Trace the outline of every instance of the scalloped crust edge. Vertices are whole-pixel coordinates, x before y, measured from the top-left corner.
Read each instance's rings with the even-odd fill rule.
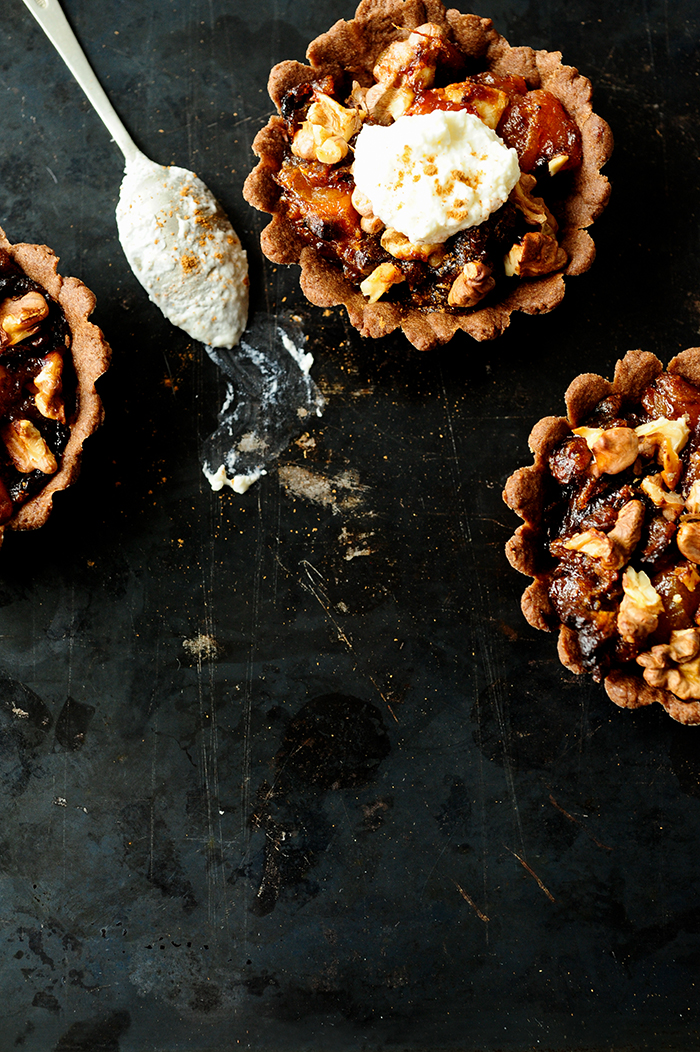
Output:
[[[523,594],[520,606],[529,625],[544,631],[558,631],[557,649],[562,664],[574,674],[585,674],[580,658],[576,633],[559,622],[550,604],[546,587],[538,575],[538,552],[544,484],[549,452],[588,416],[598,402],[610,394],[617,394],[630,403],[638,401],[643,390],[664,368],[660,360],[649,352],[631,350],[617,363],[612,381],[591,373],[578,375],[568,387],[564,397],[568,415],[564,417],[549,416],[540,420],[531,431],[528,442],[534,457],[533,464],[518,469],[507,480],[503,493],[503,500],[523,521],[506,545],[506,556],[513,568],[534,579]],[[652,687],[641,676],[620,669],[609,672],[603,684],[609,698],[619,707],[633,709],[659,703],[675,721],[688,725],[700,725],[700,701],[684,702],[668,691]],[[666,369],[700,388],[700,346],[684,350],[672,359]]]
[[[22,243],[12,244],[0,227],[0,248],[5,249],[25,274],[40,284],[54,301],[63,309],[71,334],[71,356],[76,377],[76,409],[69,423],[70,435],[62,455],[58,471],[49,478],[43,489],[24,504],[4,526],[13,530],[32,530],[44,525],[51,512],[55,493],[65,489],[74,482],[79,473],[84,442],[97,428],[103,420],[103,406],[94,384],[109,366],[111,351],[100,329],[88,320],[96,304],[95,295],[77,278],[60,276],[57,270],[59,259],[48,246]]]
[[[519,73],[531,88],[545,87],[560,99],[581,130],[584,162],[575,175],[573,190],[560,211],[561,244],[570,256],[565,271],[519,282],[503,300],[464,315],[423,311],[381,301],[369,305],[358,289],[343,277],[340,269],[304,243],[276,208],[281,193],[272,176],[282,162],[286,141],[284,121],[275,115],[253,140],[253,152],[261,159],[245,181],[243,193],[249,204],[274,216],[260,237],[264,254],[274,263],[298,263],[301,267],[300,285],[308,301],[323,308],[345,305],[352,325],[365,337],[381,337],[400,327],[416,349],[427,350],[449,341],[459,329],[480,341],[495,338],[508,327],[513,311],[529,314],[549,313],[562,301],[565,291],[564,277],[587,272],[595,257],[595,246],[586,228],[600,215],[610,196],[610,183],[600,170],[612,153],[613,139],[609,125],[591,110],[591,82],[574,68],[562,64],[561,53],[512,46],[494,30],[492,20],[446,8],[437,0],[362,0],[352,21],[339,20],[329,31],[312,41],[307,50],[308,66],[294,61],[280,62],[270,73],[267,90],[278,109],[285,91],[297,84],[343,69],[364,85],[372,83],[371,71],[380,52],[396,35],[396,28],[412,29],[430,20],[449,29],[466,55],[485,59],[496,73]]]

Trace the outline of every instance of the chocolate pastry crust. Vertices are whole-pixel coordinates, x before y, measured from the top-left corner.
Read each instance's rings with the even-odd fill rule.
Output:
[[[424,351],[449,341],[461,329],[479,341],[494,338],[507,329],[513,311],[534,314],[549,312],[561,302],[565,291],[565,276],[580,275],[592,265],[596,250],[588,229],[607,204],[611,186],[600,170],[611,154],[613,143],[609,125],[592,111],[590,81],[562,62],[560,53],[510,46],[487,19],[443,7],[437,0],[362,0],[352,21],[341,20],[310,44],[307,51],[308,65],[288,60],[272,68],[267,91],[281,114],[284,96],[293,88],[326,77],[351,77],[361,88],[374,84],[373,69],[378,57],[393,41],[404,40],[411,31],[429,22],[446,30],[447,39],[457,45],[470,67],[502,77],[514,75],[524,78],[528,89],[544,89],[556,97],[580,130],[583,160],[579,168],[558,177],[568,179],[566,195],[548,202],[559,226],[558,240],[568,259],[562,270],[542,276],[505,279],[484,303],[454,312],[382,299],[369,303],[357,285],[345,277],[339,263],[324,257],[300,236],[280,203],[281,189],[275,178],[290,150],[286,120],[276,114],[256,136],[252,148],[261,161],[245,180],[244,195],[250,204],[274,217],[261,235],[262,250],[272,262],[301,265],[300,285],[309,302],[324,308],[344,304],[352,324],[366,337],[381,337],[400,327],[414,347]]]
[[[48,246],[22,243],[12,244],[0,228],[0,252],[5,253],[27,278],[36,283],[63,312],[69,335],[64,357],[72,372],[70,405],[66,404],[68,436],[54,473],[48,474],[40,489],[15,508],[11,517],[0,528],[0,543],[5,527],[14,530],[32,530],[44,525],[52,509],[54,495],[72,484],[79,473],[84,442],[96,429],[103,420],[103,407],[94,384],[108,368],[111,352],[100,329],[88,320],[95,306],[95,296],[78,278],[70,277],[64,278],[57,273],[59,259]]]
[[[567,415],[545,417],[535,425],[528,440],[535,462],[514,472],[505,484],[504,501],[523,521],[506,545],[510,565],[533,579],[521,598],[526,621],[540,630],[558,630],[558,653],[563,665],[576,674],[590,672],[617,706],[633,709],[659,703],[674,720],[687,725],[700,725],[700,445],[700,348],[689,348],[673,358],[666,369],[654,354],[634,349],[618,362],[612,382],[592,373],[579,375],[565,393]]]

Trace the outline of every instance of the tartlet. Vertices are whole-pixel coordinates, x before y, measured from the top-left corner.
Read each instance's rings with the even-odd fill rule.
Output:
[[[301,288],[311,303],[324,307],[345,304],[351,323],[365,336],[380,337],[400,327],[413,345],[423,350],[447,342],[460,328],[478,340],[494,338],[508,326],[513,311],[535,314],[550,311],[564,298],[564,277],[581,274],[589,268],[596,252],[588,229],[607,203],[611,186],[600,170],[612,151],[612,135],[606,122],[592,112],[590,81],[562,62],[560,53],[510,46],[488,19],[446,8],[436,0],[362,0],[351,22],[342,20],[308,46],[308,65],[286,60],[272,68],[267,89],[278,111],[256,137],[252,148],[261,160],[245,181],[244,195],[250,204],[274,217],[261,235],[262,250],[274,263],[299,263]],[[431,258],[399,232],[383,225],[356,195],[351,168],[358,130],[368,124],[385,124],[434,110],[465,109],[475,114],[517,151],[523,176],[506,203],[484,223],[450,237]]]
[[[83,444],[103,420],[102,404],[94,384],[108,367],[111,352],[100,329],[88,320],[96,303],[94,295],[78,278],[62,278],[57,271],[58,259],[47,245],[12,244],[0,229],[0,542],[5,529],[26,530],[42,527],[51,512],[54,495],[69,486],[79,473]]]
[[[546,417],[536,424],[528,440],[535,462],[516,471],[507,481],[503,500],[524,520],[505,548],[512,566],[534,579],[522,596],[522,610],[529,623],[540,630],[557,630],[560,661],[574,673],[591,673],[618,706],[633,709],[659,702],[673,719],[688,725],[700,724],[700,348],[689,348],[673,358],[665,371],[657,356],[636,349],[617,362],[613,382],[591,373],[577,376],[565,394],[567,417]]]

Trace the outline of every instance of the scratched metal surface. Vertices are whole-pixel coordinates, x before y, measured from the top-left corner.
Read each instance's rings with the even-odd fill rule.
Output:
[[[4,0],[1,67],[0,222],[13,240],[46,241],[99,296],[96,316],[114,347],[114,365],[101,386],[108,421],[86,451],[83,474],[40,535],[11,537],[0,555],[1,1049],[68,1052],[374,1050],[697,1049],[698,1039],[700,764],[697,735],[653,710],[632,714],[614,708],[598,686],[567,674],[556,661],[554,640],[526,627],[518,608],[522,582],[506,565],[502,547],[516,522],[499,498],[507,474],[527,460],[526,435],[540,415],[560,411],[562,391],[580,369],[610,373],[617,356],[638,345],[667,358],[698,341],[699,3],[633,0],[618,11],[590,0],[494,0],[487,12],[511,42],[555,48],[595,81],[597,109],[615,128],[614,199],[594,230],[600,255],[590,274],[571,281],[564,304],[550,317],[516,320],[500,342],[480,346],[458,337],[449,348],[422,357],[397,337],[373,345],[358,338],[339,311],[326,316],[303,303],[294,274],[265,264],[256,245],[263,222],[239,196],[254,134],[267,118],[266,75],[275,60],[303,57],[307,40],[353,10],[350,2],[65,0],[65,7],[98,73],[139,145],[156,160],[195,168],[225,204],[251,255],[255,311],[298,313],[315,357],[313,374],[328,400],[325,414],[246,496],[212,494],[199,469],[201,446],[214,427],[225,385],[201,349],[167,324],[141,293],[119,249],[112,217],[122,171],[119,154],[20,0]]]

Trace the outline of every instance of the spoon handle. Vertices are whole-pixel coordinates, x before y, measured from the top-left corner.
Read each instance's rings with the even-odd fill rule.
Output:
[[[92,70],[57,0],[23,0],[68,67],[124,155],[127,162],[139,152]]]

